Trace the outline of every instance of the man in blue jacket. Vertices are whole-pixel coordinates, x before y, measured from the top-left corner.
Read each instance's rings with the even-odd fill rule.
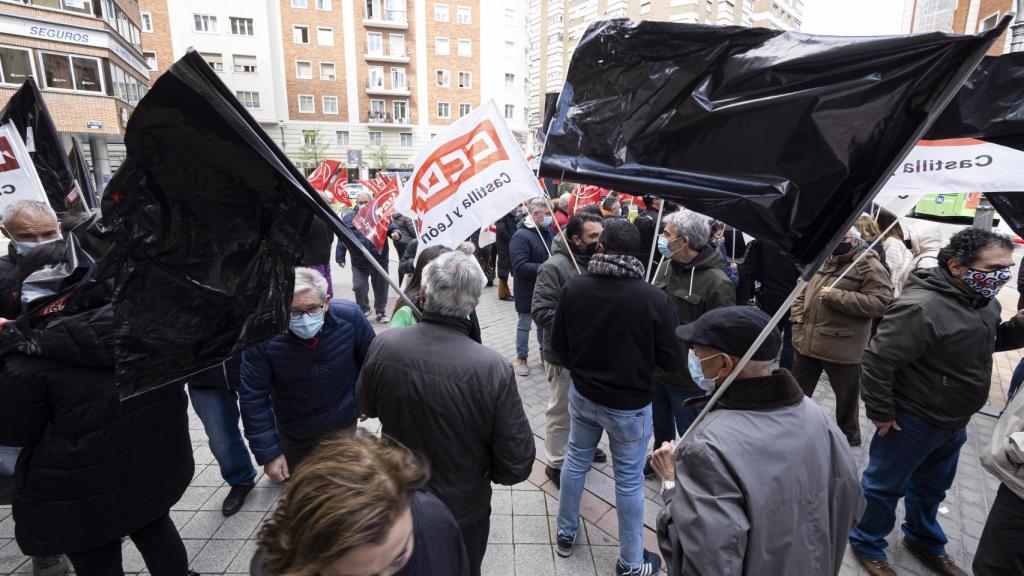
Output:
[[[547,204],[543,198],[536,198],[529,204],[529,213],[511,239],[509,249],[511,266],[515,289],[514,294],[515,306],[518,317],[516,340],[516,351],[517,357],[514,367],[516,374],[524,377],[529,375],[528,356],[529,337],[532,321],[531,312],[534,289],[540,266],[550,257],[550,248],[553,238],[551,226],[552,216]],[[543,328],[537,325],[537,339],[543,358]]]
[[[358,414],[354,391],[356,382],[368,349],[375,336],[373,329],[357,306],[347,301],[329,301],[326,282],[320,274],[310,268],[296,268],[289,332],[246,349],[242,357],[240,405],[246,436],[257,462],[274,481],[282,482],[317,445],[320,439],[336,431],[355,426]]]

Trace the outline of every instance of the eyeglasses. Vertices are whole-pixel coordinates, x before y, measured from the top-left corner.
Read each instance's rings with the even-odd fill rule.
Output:
[[[310,315],[314,316],[322,313],[324,309],[323,305],[319,305],[314,307],[308,308],[304,310],[291,310],[290,313],[291,318],[299,318],[304,315]]]

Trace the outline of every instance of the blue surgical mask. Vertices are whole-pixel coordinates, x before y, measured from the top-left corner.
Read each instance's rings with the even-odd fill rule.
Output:
[[[310,339],[319,333],[324,323],[324,312],[322,311],[318,314],[303,314],[298,317],[294,317],[290,319],[290,330],[298,337],[304,340]]]
[[[542,224],[545,227],[550,227],[552,223],[552,218],[550,215],[544,217]]]
[[[669,247],[669,240],[662,235],[658,240],[657,246],[660,253],[663,257],[667,259],[671,258],[673,254]]]
[[[688,351],[688,370],[693,381],[706,393],[711,391],[714,387],[715,383],[714,379],[706,378],[703,372],[702,361],[712,358],[718,355],[718,353],[702,360],[691,350]]]
[[[20,255],[24,255],[39,247],[57,242],[60,238],[38,242],[20,242],[16,241],[14,242],[16,253]]]

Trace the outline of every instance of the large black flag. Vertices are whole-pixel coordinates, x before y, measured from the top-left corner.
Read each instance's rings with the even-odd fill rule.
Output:
[[[104,224],[113,232],[114,244],[101,263],[101,276],[114,278],[116,376],[122,397],[128,397],[179,379],[229,358],[247,346],[281,333],[287,326],[294,274],[312,218],[324,217],[349,248],[356,251],[358,241],[233,96],[197,52],[190,51],[156,82],[132,115],[125,136],[127,158],[105,190],[103,201]]]
[[[68,153],[68,160],[73,176],[77,181],[84,196],[86,205],[91,209],[98,208],[98,200],[93,182],[92,174],[90,172],[80,145],[78,139],[73,137],[71,150]]]
[[[812,271],[873,197],[898,162],[916,142],[1009,23],[1005,18],[1001,25],[978,36],[956,36],[938,33],[892,37],[826,37],[759,29],[613,20],[591,24],[575,51],[548,136],[539,174],[612,188],[633,194],[656,194],[723,221],[782,248],[794,262]]]
[[[33,79],[28,78],[0,112],[0,124],[12,122],[25,143],[51,206],[60,215],[82,211],[85,207],[82,191],[77,184],[59,135],[42,97]]]

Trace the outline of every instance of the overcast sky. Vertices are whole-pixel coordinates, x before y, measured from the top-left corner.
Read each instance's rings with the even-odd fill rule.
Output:
[[[814,34],[841,35],[878,35],[899,34],[904,5],[904,0],[804,0],[804,15],[801,31]]]

